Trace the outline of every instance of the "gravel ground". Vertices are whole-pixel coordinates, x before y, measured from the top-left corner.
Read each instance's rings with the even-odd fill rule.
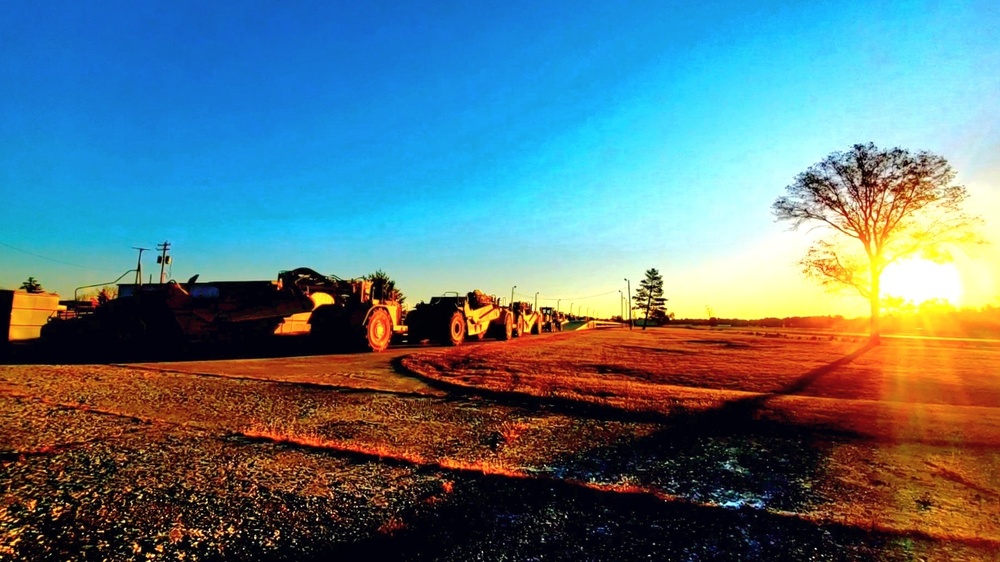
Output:
[[[529,559],[589,560],[678,558],[691,560],[732,558],[770,560],[906,559],[889,547],[891,540],[832,525],[827,528],[750,509],[724,510],[662,502],[650,497],[602,493],[555,480],[519,479],[415,469],[394,463],[362,462],[312,451],[215,435],[198,429],[134,421],[124,427],[109,423],[106,415],[56,409],[57,419],[104,434],[55,452],[30,452],[4,462],[0,486],[0,518],[3,554],[26,560],[292,560],[361,555],[400,559],[474,560]]]
[[[177,559],[293,559],[321,551],[351,550],[352,546],[373,536],[400,511],[441,488],[439,477],[395,464],[362,462],[246,440],[179,425],[123,420],[114,416],[42,405],[18,399],[3,399],[4,411],[21,419],[51,420],[51,426],[72,427],[72,431],[50,431],[41,439],[71,437],[54,448],[30,445],[22,432],[16,452],[5,452],[0,471],[0,554],[26,560]]]

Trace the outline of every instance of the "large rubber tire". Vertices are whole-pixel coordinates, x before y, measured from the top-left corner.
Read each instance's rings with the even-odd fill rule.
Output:
[[[523,318],[519,318],[517,324],[513,327],[513,331],[512,336],[515,337],[520,337],[524,330],[524,323]]]
[[[450,345],[455,346],[459,345],[465,340],[466,324],[464,316],[461,312],[456,311],[450,317],[447,330],[448,335],[446,340]]]
[[[368,347],[375,352],[381,352],[388,348],[393,334],[393,330],[392,321],[387,311],[381,307],[372,311],[366,327],[366,338]]]
[[[498,339],[506,341],[512,339],[513,329],[513,323],[509,314],[505,318],[503,330],[497,333]]]
[[[406,338],[409,343],[418,343],[427,338],[424,327],[424,314],[415,309],[408,312],[403,323],[407,326]]]

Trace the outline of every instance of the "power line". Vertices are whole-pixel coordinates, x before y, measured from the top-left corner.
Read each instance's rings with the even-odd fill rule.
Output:
[[[573,300],[583,300],[605,296],[617,293],[619,289],[615,289],[604,293],[586,296],[556,297],[550,297],[539,295],[538,300],[547,300],[551,301],[564,300],[568,301]],[[519,296],[530,298],[534,298],[534,295],[526,295],[519,293],[515,293]]]
[[[13,250],[38,258],[57,263],[79,268],[97,271],[101,271],[101,269],[82,265],[64,261],[59,259],[53,258],[32,252],[1,242],[0,245]]]

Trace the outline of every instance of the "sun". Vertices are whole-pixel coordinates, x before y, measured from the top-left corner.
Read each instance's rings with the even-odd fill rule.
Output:
[[[962,282],[958,271],[951,263],[941,264],[923,259],[916,258],[893,263],[886,268],[881,279],[882,294],[888,297],[898,297],[917,305],[931,299],[945,300],[956,306],[962,295]]]

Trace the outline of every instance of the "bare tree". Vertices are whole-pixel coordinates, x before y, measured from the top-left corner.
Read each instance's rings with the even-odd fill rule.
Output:
[[[944,158],[925,151],[915,153],[899,148],[884,150],[870,143],[854,145],[849,151],[833,153],[798,176],[786,189],[786,195],[775,200],[771,208],[777,221],[790,221],[794,230],[803,225],[829,228],[831,236],[814,244],[800,263],[805,273],[825,285],[851,287],[871,302],[870,335],[872,343],[879,343],[880,279],[886,267],[899,259],[916,254],[941,262],[950,260],[949,247],[983,243],[977,228],[982,220],[964,213],[961,206],[968,196],[965,187],[951,184],[956,174]]]
[[[105,286],[100,288],[100,289],[96,295],[96,300],[97,304],[102,306],[117,298],[118,294],[118,288],[114,286]]]

